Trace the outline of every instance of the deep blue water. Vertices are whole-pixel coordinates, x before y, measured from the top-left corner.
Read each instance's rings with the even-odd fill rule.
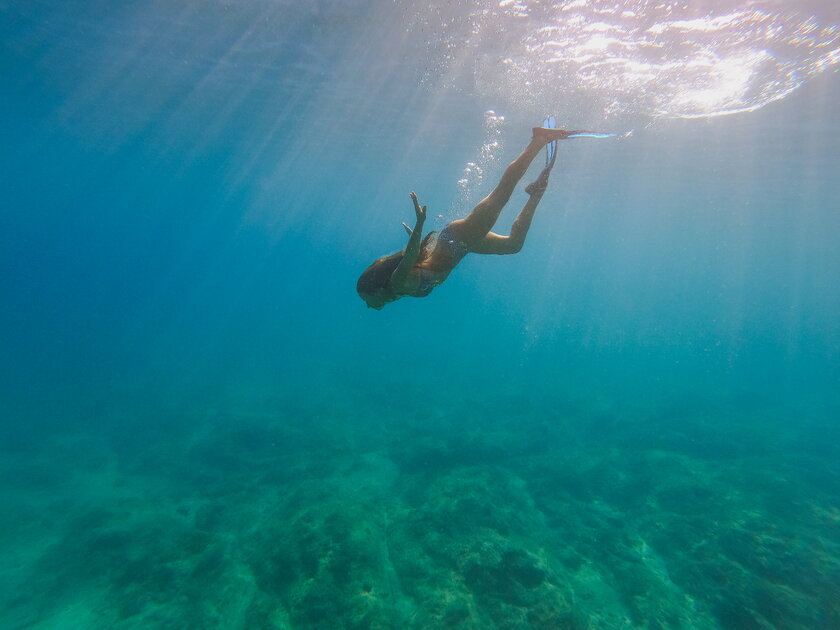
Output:
[[[0,190],[0,498],[11,511],[1,518],[0,625],[11,628],[119,627],[428,628],[833,628],[840,624],[840,452],[840,219],[836,191],[839,140],[838,12],[830,5],[763,6],[750,33],[761,60],[713,47],[736,39],[728,30],[705,44],[723,73],[697,76],[687,60],[677,85],[665,60],[648,83],[572,65],[540,65],[547,50],[570,56],[561,34],[610,21],[594,2],[578,4],[578,23],[556,6],[524,2],[407,8],[383,2],[144,3],[0,2]],[[405,245],[400,221],[411,221],[410,190],[429,206],[429,229],[466,214],[527,142],[531,128],[552,110],[563,125],[616,131],[621,139],[566,141],[523,251],[514,257],[469,256],[427,299],[403,299],[375,313],[355,295],[355,279],[372,260]],[[685,25],[655,41],[662,48],[689,41],[694,35]],[[797,65],[788,94],[769,59]],[[525,196],[519,189],[496,228],[507,231]],[[549,22],[565,27],[537,46],[532,35]],[[614,43],[590,48],[614,60],[628,50]],[[638,2],[622,20],[636,19],[654,6]],[[693,20],[737,11],[698,8]]]

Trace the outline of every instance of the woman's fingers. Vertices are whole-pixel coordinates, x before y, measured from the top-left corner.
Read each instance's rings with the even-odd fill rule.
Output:
[[[419,218],[425,219],[427,206],[424,205],[421,207],[415,193],[411,191],[410,196],[414,204],[416,216]]]

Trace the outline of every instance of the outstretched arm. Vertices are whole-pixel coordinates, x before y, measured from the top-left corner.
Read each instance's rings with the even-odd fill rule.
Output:
[[[412,268],[417,261],[419,255],[422,236],[422,230],[426,217],[426,205],[421,207],[415,193],[411,191],[410,195],[415,207],[416,220],[414,230],[410,229],[407,225],[403,224],[409,234],[409,239],[404,252],[403,258],[391,276],[390,283],[393,288],[399,289],[407,279]]]

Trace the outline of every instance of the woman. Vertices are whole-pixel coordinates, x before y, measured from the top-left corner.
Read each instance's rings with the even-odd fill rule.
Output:
[[[604,137],[611,134],[554,129],[554,117],[549,117],[542,127],[533,127],[531,141],[520,155],[508,166],[496,188],[476,206],[466,218],[451,222],[439,233],[431,232],[421,241],[423,225],[426,219],[426,206],[421,206],[414,191],[410,193],[415,208],[416,220],[413,230],[403,222],[410,239],[404,250],[379,259],[366,269],[357,282],[357,292],[370,308],[380,310],[387,304],[404,296],[424,297],[445,280],[467,253],[488,254],[513,254],[521,251],[535,211],[547,186],[549,176],[556,157],[556,140],[576,137]],[[496,235],[491,230],[520,179],[543,147],[547,147],[547,164],[537,180],[525,188],[530,197],[514,222],[509,236]]]

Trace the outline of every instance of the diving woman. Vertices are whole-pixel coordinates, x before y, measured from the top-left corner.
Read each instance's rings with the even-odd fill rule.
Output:
[[[547,187],[549,176],[556,160],[556,145],[558,140],[580,137],[608,137],[612,135],[585,131],[570,131],[554,128],[554,116],[547,118],[542,127],[533,127],[531,140],[519,156],[508,166],[494,190],[476,205],[466,218],[450,222],[439,232],[431,232],[423,238],[422,231],[427,214],[425,205],[421,206],[415,193],[411,192],[416,217],[414,229],[403,223],[409,237],[404,250],[378,259],[363,272],[357,283],[357,292],[370,308],[380,310],[387,304],[403,297],[425,297],[446,279],[454,268],[468,253],[505,255],[518,253],[523,245],[537,207]],[[513,223],[509,237],[491,232],[502,210],[531,163],[543,148],[547,148],[546,165],[536,180],[525,188],[529,198]]]

